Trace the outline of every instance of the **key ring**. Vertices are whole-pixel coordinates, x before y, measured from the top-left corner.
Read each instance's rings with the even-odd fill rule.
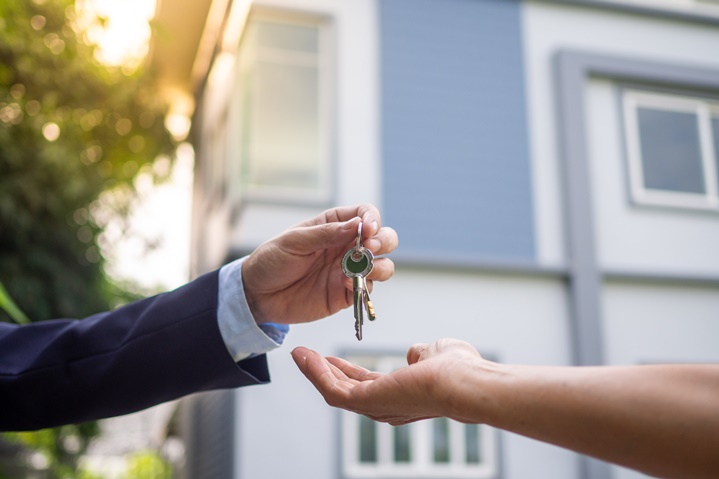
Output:
[[[362,222],[360,221],[358,225],[358,232],[356,242],[356,246],[354,250],[354,253],[352,253],[352,257],[354,261],[359,261],[362,256],[361,252],[363,247],[362,248],[361,242]]]
[[[352,279],[353,287],[353,295],[355,326],[355,335],[358,340],[362,340],[362,329],[364,321],[364,312],[366,311],[370,321],[375,320],[376,316],[372,302],[369,297],[366,278],[372,271],[374,266],[373,261],[373,253],[368,249],[362,246],[362,221],[359,221],[356,242],[355,246],[350,249],[345,253],[340,262],[341,268],[344,275]]]

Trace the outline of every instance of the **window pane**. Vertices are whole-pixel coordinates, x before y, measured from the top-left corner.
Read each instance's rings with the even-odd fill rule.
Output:
[[[250,20],[240,49],[242,102],[242,131],[238,132],[242,140],[242,183],[251,190],[278,193],[282,191],[304,194],[323,194],[325,187],[324,152],[321,135],[319,44],[319,28],[315,26],[295,25],[259,20]]]
[[[359,459],[361,463],[377,463],[377,430],[377,423],[364,416],[359,416],[360,428]]]
[[[714,144],[715,164],[715,169],[717,176],[717,185],[719,185],[719,117],[712,117],[712,132]]]
[[[253,90],[250,102],[252,112],[249,126],[248,151],[253,184],[266,186],[317,189],[320,185],[320,174],[318,167],[320,150],[318,129],[319,123],[318,92],[318,78],[316,69],[298,66],[273,64],[268,62],[257,63],[252,84]]]
[[[255,21],[257,40],[258,44],[263,47],[308,52],[317,52],[319,48],[319,35],[317,29],[311,26],[285,24],[260,21]]]
[[[433,449],[434,453],[433,455],[435,463],[446,463],[450,461],[449,438],[449,420],[446,418],[437,418],[433,420]]]
[[[393,427],[394,435],[394,458],[395,462],[411,462],[411,435],[410,437],[411,430],[409,425],[405,425],[401,426]]]
[[[479,464],[481,460],[480,449],[480,443],[479,426],[475,424],[465,424],[466,462],[469,464]]]
[[[696,114],[645,108],[638,108],[638,116],[644,186],[648,189],[665,190],[701,194],[705,192],[697,118]]]

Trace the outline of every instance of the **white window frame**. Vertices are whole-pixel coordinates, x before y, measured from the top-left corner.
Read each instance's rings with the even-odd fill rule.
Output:
[[[719,116],[719,103],[702,98],[645,92],[637,90],[625,90],[622,95],[630,187],[632,200],[638,204],[713,211],[719,211],[719,187],[717,180],[716,161],[711,126],[711,118]],[[705,193],[703,194],[651,189],[645,187],[641,156],[641,148],[637,110],[641,107],[653,108],[675,112],[690,113],[696,115],[698,123]]]
[[[719,0],[602,0],[610,4],[614,3],[647,8],[663,10],[670,12],[681,13],[691,13],[711,17],[715,17],[719,16]]]
[[[367,463],[360,462],[359,427],[361,416],[350,412],[342,411],[342,467],[345,478],[352,479],[385,478],[408,478],[427,479],[431,478],[452,479],[456,478],[493,479],[499,477],[498,466],[498,432],[492,427],[485,425],[475,425],[479,428],[480,462],[476,464],[466,462],[465,424],[450,420],[449,427],[450,461],[446,463],[433,462],[432,420],[425,420],[408,424],[411,440],[411,460],[407,462],[395,462],[393,455],[393,426],[385,423],[376,423],[377,443],[377,462]],[[379,355],[370,358],[376,366],[372,369],[381,372],[390,372],[407,365],[404,357]],[[353,362],[363,363],[362,357],[368,358],[367,355],[352,355],[349,359]]]
[[[240,158],[238,164],[232,168],[232,195],[235,202],[250,201],[262,201],[296,203],[325,204],[331,201],[333,172],[332,155],[334,132],[332,117],[333,101],[335,94],[332,71],[331,37],[333,34],[332,25],[328,17],[298,12],[286,11],[273,8],[253,7],[247,21],[257,20],[294,25],[305,25],[317,28],[319,36],[319,49],[315,60],[304,58],[302,53],[295,53],[293,62],[317,62],[319,77],[319,126],[320,163],[318,167],[320,178],[320,187],[310,193],[304,189],[245,184],[239,175],[243,165],[248,159]],[[241,111],[242,107],[242,85],[241,85],[243,62],[238,60],[235,72],[236,82],[234,88],[232,103],[233,113],[233,127],[237,136],[236,146],[240,147],[237,151],[242,151],[241,144],[244,140],[239,133],[243,131]],[[281,59],[287,53],[265,48],[265,55]],[[242,47],[241,40],[238,46],[238,55]]]

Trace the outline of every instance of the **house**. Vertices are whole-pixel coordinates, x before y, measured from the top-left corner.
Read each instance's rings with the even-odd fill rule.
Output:
[[[256,479],[294,477],[321,479],[407,478],[628,479],[643,475],[512,434],[440,419],[394,428],[329,408],[294,366],[288,351],[298,345],[349,358],[381,371],[399,367],[410,344],[446,337],[465,338],[487,356],[501,362],[556,365],[627,364],[719,360],[719,4],[712,0],[165,0],[159,4],[157,23],[178,26],[183,47],[169,54],[157,43],[154,58],[164,58],[167,82],[195,101],[192,139],[196,153],[192,271],[197,275],[245,254],[285,228],[334,205],[370,202],[380,206],[385,223],[398,231],[401,246],[391,255],[397,267],[393,280],[376,286],[372,296],[378,319],[365,327],[364,341],[357,342],[349,309],[317,323],[293,327],[283,348],[269,354],[272,384],[197,396],[186,401],[183,420],[188,452],[186,477]]]

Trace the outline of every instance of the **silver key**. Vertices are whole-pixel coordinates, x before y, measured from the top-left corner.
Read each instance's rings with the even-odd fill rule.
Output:
[[[363,336],[363,332],[364,314],[363,316],[365,285],[362,284],[364,279],[360,276],[354,276],[353,280],[354,311],[356,338],[361,341]]]
[[[366,284],[366,276],[370,274],[374,266],[373,261],[374,257],[371,251],[361,245],[361,239],[362,223],[360,222],[358,228],[358,234],[355,246],[346,252],[341,261],[342,272],[347,276],[353,278],[353,290],[355,326],[356,336],[358,340],[362,340],[362,329],[364,321],[364,311],[365,309],[370,320],[376,319],[373,305],[369,297]]]

